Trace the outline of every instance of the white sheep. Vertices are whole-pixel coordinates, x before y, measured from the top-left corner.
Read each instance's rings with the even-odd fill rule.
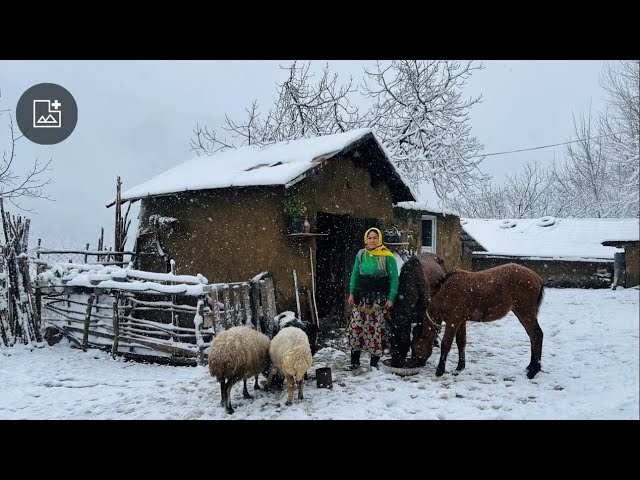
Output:
[[[267,382],[266,389],[269,390],[273,378],[278,372],[284,376],[288,385],[288,395],[286,405],[291,405],[293,401],[293,395],[296,382],[298,385],[298,399],[302,401],[303,397],[304,375],[312,364],[312,356],[309,341],[306,333],[299,328],[291,327],[284,328],[272,339],[269,352],[271,360],[271,366]]]
[[[257,376],[270,367],[270,358],[269,354],[270,342],[269,337],[249,327],[243,326],[237,326],[229,329],[216,336],[209,350],[208,359],[209,370],[212,376],[217,377],[221,387],[221,405],[225,407],[227,413],[234,413],[230,400],[231,387],[241,379],[243,380],[243,398],[252,398],[247,389],[247,378],[256,376],[256,383],[254,388],[258,388],[257,383]]]

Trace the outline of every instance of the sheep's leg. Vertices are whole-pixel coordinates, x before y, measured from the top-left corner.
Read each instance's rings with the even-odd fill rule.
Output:
[[[220,405],[224,407],[226,406],[226,381],[224,378],[220,380],[221,398]]]
[[[254,386],[254,390],[260,390],[258,379],[259,379],[259,375],[256,375],[255,378]]]
[[[247,386],[247,380],[245,379],[243,379],[243,397],[247,399],[251,399],[255,398],[251,396],[248,391]]]
[[[298,398],[299,400],[303,400],[304,396],[303,396],[304,378],[298,382]]]
[[[226,390],[225,401],[225,408],[227,413],[229,414],[233,414],[234,410],[231,405],[230,396],[232,388],[232,386],[240,379],[235,378],[227,380]]]
[[[273,366],[271,366],[265,387],[265,391],[270,391],[271,384],[275,374],[277,373],[277,368]]]
[[[293,397],[295,385],[295,380],[293,376],[286,374],[286,378],[288,386],[287,399],[287,403],[286,401],[285,405],[292,405],[293,401]]]

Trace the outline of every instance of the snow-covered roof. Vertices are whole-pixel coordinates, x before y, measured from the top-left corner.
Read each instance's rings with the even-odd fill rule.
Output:
[[[326,160],[367,135],[371,135],[384,155],[384,151],[370,129],[358,129],[342,133],[271,144],[266,146],[247,146],[228,150],[210,155],[200,156],[178,165],[148,180],[121,193],[121,201],[133,200],[148,197],[181,192],[234,187],[283,185],[288,188],[304,178],[306,172],[321,164]],[[406,191],[410,191],[391,162],[387,160],[388,164],[397,178],[391,179],[395,185],[402,185]],[[112,200],[108,207],[116,201]]]
[[[410,210],[415,210],[432,213],[446,215],[461,216],[458,212],[440,207],[437,206],[428,202],[404,201],[406,202],[398,202],[395,206],[405,209]]]
[[[474,255],[491,255],[536,258],[549,258],[561,260],[580,260],[613,259],[614,253],[622,251],[616,248],[602,245],[603,240],[612,239],[639,240],[639,219],[600,219],[543,217],[538,219],[521,219],[509,220],[487,219],[461,219],[462,229],[484,248],[485,252],[475,252]]]

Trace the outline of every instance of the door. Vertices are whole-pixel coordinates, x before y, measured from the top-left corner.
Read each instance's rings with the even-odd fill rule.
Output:
[[[437,232],[436,217],[431,215],[422,215],[422,227],[421,231],[422,243],[421,253],[432,253],[436,254],[436,246]]]

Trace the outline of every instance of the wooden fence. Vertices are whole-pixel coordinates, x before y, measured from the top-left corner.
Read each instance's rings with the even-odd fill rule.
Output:
[[[271,332],[273,319],[276,315],[273,281],[264,275],[245,282],[218,284],[201,284],[201,278],[181,275],[163,274],[126,269],[121,271],[112,271],[112,275],[96,273],[76,277],[62,285],[51,285],[40,274],[35,286],[36,304],[48,342],[52,344],[64,336],[81,348],[95,347],[110,350],[112,354],[179,364],[205,362],[207,350],[216,334],[233,326],[247,325],[266,333]],[[67,264],[78,268],[83,269],[81,265]]]

